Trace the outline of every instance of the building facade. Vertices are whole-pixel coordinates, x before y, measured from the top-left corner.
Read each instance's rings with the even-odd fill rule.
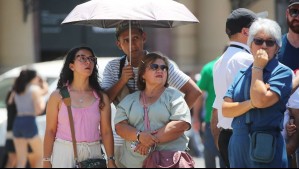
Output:
[[[13,67],[25,64],[50,60],[64,56],[71,47],[78,45],[85,44],[90,46],[95,49],[98,56],[117,56],[122,54],[116,47],[115,44],[114,30],[105,30],[89,27],[70,25],[66,27],[60,24],[62,21],[75,5],[87,1],[85,0],[46,0],[0,0],[0,72],[1,73]],[[199,72],[203,65],[221,54],[225,45],[227,44],[228,38],[225,33],[225,26],[226,18],[233,9],[240,7],[248,8],[255,12],[268,11],[268,18],[276,20],[280,23],[284,31],[287,30],[285,22],[285,10],[287,2],[282,0],[189,0],[178,0],[178,2],[185,4],[195,16],[199,19],[200,23],[187,25],[171,29],[167,29],[145,28],[146,32],[149,34],[147,42],[146,48],[152,51],[160,51],[167,55],[177,63],[184,72]]]

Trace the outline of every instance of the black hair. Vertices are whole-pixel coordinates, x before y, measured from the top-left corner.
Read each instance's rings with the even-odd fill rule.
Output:
[[[27,85],[37,76],[37,72],[35,70],[29,69],[24,69],[26,70],[22,70],[16,80],[15,83],[14,87],[13,87],[17,94],[20,94],[24,92],[26,88]]]

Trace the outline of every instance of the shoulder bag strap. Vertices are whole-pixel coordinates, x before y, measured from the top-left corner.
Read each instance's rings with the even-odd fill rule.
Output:
[[[149,114],[148,116],[149,110],[147,105],[146,107],[147,102],[146,95],[145,97],[145,93],[143,90],[141,93],[141,96],[143,100],[144,116],[144,127],[146,131],[151,131],[150,123],[149,118]]]
[[[120,79],[122,74],[122,70],[125,64],[126,59],[126,55],[124,55],[120,60],[119,71],[118,78]]]
[[[248,91],[250,92],[251,81],[247,78],[245,84],[244,91],[244,95],[245,99],[250,99],[250,96],[248,95]],[[246,113],[245,120],[246,118],[246,123],[248,126],[249,133],[251,133],[251,126],[252,122],[251,119],[251,115],[250,110]],[[245,73],[247,73],[252,69],[252,65],[250,65],[248,69],[247,69]],[[251,78],[252,77],[252,73],[251,76],[248,78]]]
[[[76,164],[78,163],[78,159],[77,148],[75,135],[74,124],[72,113],[71,106],[71,101],[70,94],[69,94],[67,86],[64,86],[64,87],[60,89],[60,93],[63,98],[63,101],[67,107],[69,118],[70,127],[71,131],[72,139],[74,154],[74,158],[76,162]]]

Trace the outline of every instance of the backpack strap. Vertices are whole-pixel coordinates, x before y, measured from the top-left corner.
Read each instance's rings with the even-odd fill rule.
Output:
[[[122,70],[125,64],[126,59],[126,55],[124,55],[120,60],[119,71],[118,78],[120,79],[122,74]]]

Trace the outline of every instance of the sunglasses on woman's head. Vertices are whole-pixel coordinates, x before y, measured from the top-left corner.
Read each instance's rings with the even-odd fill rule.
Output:
[[[298,9],[292,8],[294,9],[289,9],[289,13],[291,17],[297,17],[299,14],[299,9]]]
[[[150,63],[149,67],[151,70],[156,71],[160,68],[162,71],[167,71],[168,70],[168,66],[165,65],[151,64]]]
[[[79,59],[77,60],[82,63],[86,63],[88,61],[94,63],[96,63],[97,60],[96,57],[82,55],[78,55],[75,57]]]
[[[253,41],[255,44],[256,45],[260,46],[264,44],[265,42],[266,44],[266,46],[269,47],[273,47],[275,45],[276,41],[274,40],[265,40],[258,38],[254,38]]]

